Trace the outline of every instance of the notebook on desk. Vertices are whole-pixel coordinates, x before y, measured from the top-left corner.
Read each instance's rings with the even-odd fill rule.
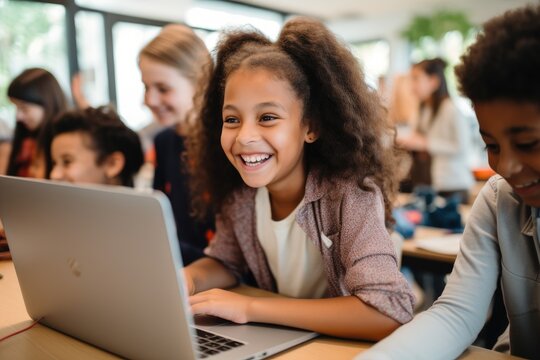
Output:
[[[253,359],[268,356],[313,338],[315,333],[282,327],[247,324],[194,325],[187,299],[180,254],[172,211],[167,198],[161,193],[141,193],[131,189],[118,187],[80,186],[0,176],[0,216],[4,224],[20,286],[29,315],[47,326],[121,356],[134,359],[192,359],[208,357],[214,359]]]

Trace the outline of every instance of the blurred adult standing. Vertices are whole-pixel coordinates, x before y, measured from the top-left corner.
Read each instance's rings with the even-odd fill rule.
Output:
[[[420,100],[420,108],[418,120],[415,130],[409,135],[402,137],[398,137],[398,143],[405,149],[418,152],[426,152],[431,156],[430,175],[431,179],[429,181],[438,194],[446,198],[453,196],[459,197],[462,202],[467,202],[469,189],[474,184],[474,179],[468,163],[467,155],[471,148],[472,135],[471,130],[466,121],[450,98],[444,73],[446,62],[439,58],[422,61],[414,65],[411,71],[413,91]]]

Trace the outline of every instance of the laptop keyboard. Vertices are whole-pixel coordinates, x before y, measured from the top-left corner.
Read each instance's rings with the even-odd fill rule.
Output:
[[[243,343],[196,328],[196,338],[198,345],[198,358],[206,358],[209,356],[217,354],[244,345]]]

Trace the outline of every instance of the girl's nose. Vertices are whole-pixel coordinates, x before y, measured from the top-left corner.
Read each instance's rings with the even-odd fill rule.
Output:
[[[247,122],[245,122],[241,124],[236,140],[239,143],[243,145],[247,145],[248,144],[259,140],[260,139],[260,135],[255,124],[251,124]]]
[[[523,166],[521,162],[517,156],[511,151],[500,151],[499,158],[497,163],[497,167],[496,171],[505,178],[509,178],[513,175],[518,173],[522,170]]]
[[[61,171],[59,166],[54,166],[51,171],[50,174],[50,176],[51,180],[62,180],[62,171]]]
[[[147,89],[145,92],[144,99],[145,104],[150,107],[155,106],[158,104],[158,96],[157,92],[151,89]]]

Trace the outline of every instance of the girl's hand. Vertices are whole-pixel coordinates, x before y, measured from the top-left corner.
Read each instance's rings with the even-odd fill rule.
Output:
[[[249,322],[249,310],[254,298],[219,289],[213,289],[211,290],[205,291],[189,297],[189,299],[192,311],[194,315],[200,314],[216,316],[236,323],[243,324]]]

